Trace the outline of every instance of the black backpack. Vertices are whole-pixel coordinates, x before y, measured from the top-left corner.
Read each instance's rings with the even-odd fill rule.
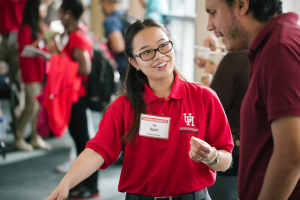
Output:
[[[111,101],[111,97],[116,91],[116,83],[114,79],[114,75],[113,64],[109,59],[104,56],[105,54],[104,50],[100,48],[94,48],[94,53],[92,61],[92,69],[91,73],[88,77],[88,81],[86,87],[87,96],[88,102],[88,107],[92,110],[97,111],[101,111],[108,106]]]
[[[86,91],[87,103],[89,108],[94,111],[101,111],[108,106],[111,101],[111,97],[116,91],[117,84],[114,78],[114,71],[113,66],[115,65],[115,61],[110,57],[108,56],[109,52],[108,48],[106,44],[100,42],[93,37],[92,33],[84,31],[80,29],[76,29],[85,33],[90,36],[93,41],[94,45],[93,55],[92,62],[92,68],[91,72],[88,76],[88,80],[86,84]]]

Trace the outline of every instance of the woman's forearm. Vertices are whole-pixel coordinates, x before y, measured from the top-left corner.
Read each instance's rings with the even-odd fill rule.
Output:
[[[103,165],[104,161],[103,157],[99,154],[93,150],[87,148],[80,154],[74,163],[72,167],[62,180],[60,184],[60,185],[64,185],[68,187],[70,189],[77,185],[79,183],[87,178],[100,168]]]
[[[210,166],[208,164],[208,168],[209,166],[212,170],[219,171],[225,171],[231,166],[232,160],[232,156],[230,152],[223,150],[218,150],[218,152],[220,156],[220,160],[217,164]]]

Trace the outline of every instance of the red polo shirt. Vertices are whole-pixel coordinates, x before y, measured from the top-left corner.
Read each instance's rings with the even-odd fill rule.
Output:
[[[73,56],[73,52],[74,48],[78,48],[83,50],[88,51],[91,59],[92,61],[93,51],[93,42],[91,38],[87,34],[83,32],[78,30],[79,31],[74,31],[70,34],[68,44],[64,47],[63,52],[67,52],[66,53],[72,60]],[[80,90],[80,97],[85,96],[85,94],[86,94],[84,85],[82,83]],[[87,75],[77,75],[80,76],[82,78],[83,82],[87,81]],[[87,28],[84,26],[80,27],[85,31],[87,31]]]
[[[22,23],[22,16],[26,0],[0,0],[0,33],[4,35],[8,35],[11,31],[18,31]]]
[[[241,112],[241,136],[239,177],[238,179],[239,191],[239,200],[250,200],[257,199],[260,193],[265,175],[274,147],[271,129],[271,124],[274,119],[286,116],[300,116],[300,43],[300,28],[297,22],[299,17],[294,13],[282,14],[268,22],[256,37],[250,47],[250,52],[248,56],[250,61],[250,79],[249,86],[242,105]],[[300,200],[300,185],[298,181],[297,185],[289,199]]]
[[[120,143],[121,136],[129,130],[132,124],[134,112],[131,106],[129,99],[124,96],[118,97],[110,106],[103,117],[99,125],[99,129],[95,137],[90,140],[87,144],[87,148],[91,148],[100,154],[104,158],[105,162],[100,169],[105,169],[117,159],[121,150],[124,151],[124,158],[122,170],[119,183],[119,191],[148,196],[174,196],[189,193],[203,189],[215,183],[216,173],[204,164],[196,162],[190,159],[189,155],[190,147],[190,141],[192,136],[197,137],[205,141],[217,149],[222,149],[231,152],[233,147],[232,137],[226,116],[217,95],[210,89],[204,86],[183,81],[176,75],[172,90],[167,100],[157,97],[145,83],[144,99],[146,106],[146,113],[148,114],[167,117],[171,118],[169,140],[161,139],[151,138],[138,135],[133,141],[132,146],[125,144],[125,146]],[[185,122],[184,114],[190,115],[194,117],[193,126]]]

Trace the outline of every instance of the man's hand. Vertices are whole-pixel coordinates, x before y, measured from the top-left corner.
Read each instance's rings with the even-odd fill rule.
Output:
[[[216,37],[212,35],[208,36],[203,42],[203,45],[210,48],[212,50],[210,51],[214,51],[219,47],[219,43]]]
[[[197,55],[195,55],[194,61],[197,66],[200,67],[205,67],[206,62],[210,59],[207,59],[207,58]]]

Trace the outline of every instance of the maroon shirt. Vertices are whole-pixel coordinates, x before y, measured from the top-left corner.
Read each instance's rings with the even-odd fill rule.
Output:
[[[25,5],[25,4],[27,0],[0,0],[0,33],[4,35],[8,35],[10,32],[15,31],[15,32],[18,31],[22,23],[22,16]]]
[[[280,15],[269,22],[259,33],[251,44],[248,56],[250,63],[250,70],[249,68],[250,78],[249,87],[244,99],[241,110],[241,135],[240,158],[239,174],[238,183],[239,187],[238,191],[240,200],[250,200],[257,199],[260,193],[265,176],[268,164],[272,155],[274,146],[271,129],[271,124],[274,119],[287,116],[300,116],[300,28],[297,23],[299,16],[293,12]],[[297,185],[289,199],[300,200],[300,185],[298,181]]]

